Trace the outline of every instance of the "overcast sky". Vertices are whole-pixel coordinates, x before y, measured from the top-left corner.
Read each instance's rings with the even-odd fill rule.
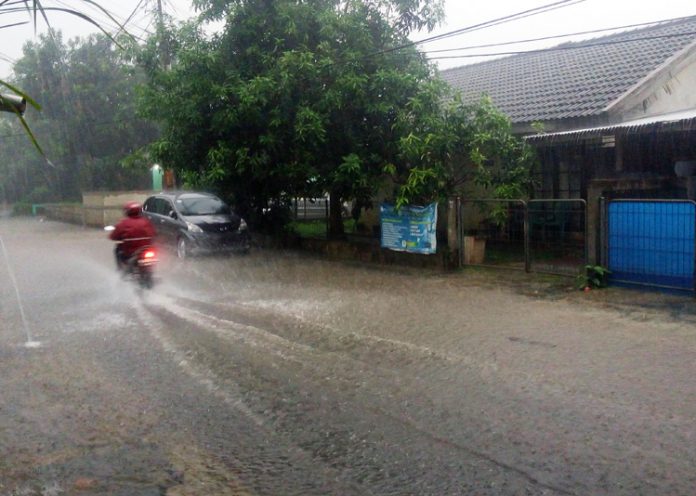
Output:
[[[650,22],[679,17],[696,15],[696,2],[692,0],[662,0],[658,2],[635,0],[575,0],[574,4],[548,12],[492,27],[473,31],[438,42],[420,45],[422,50],[428,51],[466,47],[543,37]],[[558,0],[446,0],[446,19],[444,25],[433,33],[418,33],[413,36],[415,41],[429,36],[464,28],[550,4]],[[137,36],[141,36],[151,29],[151,11],[156,5],[156,0],[100,0],[100,4],[104,6],[122,23],[127,19],[129,31]],[[0,59],[0,76],[7,77],[10,72],[10,61],[21,57],[23,43],[34,38],[33,24],[0,29]],[[607,33],[596,33],[526,44],[472,49],[464,52],[429,53],[430,57],[496,53],[500,51],[516,51],[555,45],[569,40],[588,39]],[[57,11],[49,12],[51,25],[62,30],[66,38],[85,35],[96,30],[92,25],[82,20]],[[80,0],[44,0],[43,5],[61,8],[71,7],[87,12],[113,31],[114,25],[104,14],[89,8],[88,4]],[[179,19],[193,15],[189,0],[162,0],[168,12]],[[0,26],[31,20],[25,12],[0,15]],[[440,69],[471,63],[482,59],[472,58],[438,59]],[[39,21],[39,30],[43,30],[43,22]]]

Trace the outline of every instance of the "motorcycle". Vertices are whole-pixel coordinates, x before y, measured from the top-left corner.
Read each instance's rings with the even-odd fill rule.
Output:
[[[157,254],[154,246],[149,244],[138,248],[129,258],[124,259],[120,256],[117,257],[118,269],[125,278],[131,278],[136,280],[140,287],[147,289],[151,289],[154,284],[154,280],[153,276],[154,268],[158,262]],[[140,241],[144,240],[151,241],[151,238],[129,238],[117,242],[119,245],[126,241]],[[113,231],[115,226],[105,226],[104,231]]]

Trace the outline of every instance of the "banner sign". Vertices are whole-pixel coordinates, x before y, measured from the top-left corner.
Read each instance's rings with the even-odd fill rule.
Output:
[[[398,210],[393,205],[385,204],[380,204],[381,242],[381,246],[391,250],[422,254],[432,254],[436,253],[437,202],[424,207],[412,206],[405,206]]]

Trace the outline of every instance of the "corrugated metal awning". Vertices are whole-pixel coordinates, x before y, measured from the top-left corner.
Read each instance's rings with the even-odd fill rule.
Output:
[[[579,129],[553,133],[545,133],[525,136],[525,139],[531,141],[564,141],[568,139],[580,139],[586,137],[591,137],[600,136],[604,134],[615,134],[619,133],[624,134],[656,131],[685,131],[696,130],[696,108],[688,110],[652,116],[625,122],[590,128]]]

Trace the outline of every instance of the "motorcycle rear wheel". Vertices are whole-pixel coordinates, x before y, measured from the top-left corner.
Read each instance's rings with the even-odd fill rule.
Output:
[[[148,270],[143,270],[140,275],[139,282],[140,282],[140,286],[146,289],[150,289],[153,287],[154,283],[152,273]]]

